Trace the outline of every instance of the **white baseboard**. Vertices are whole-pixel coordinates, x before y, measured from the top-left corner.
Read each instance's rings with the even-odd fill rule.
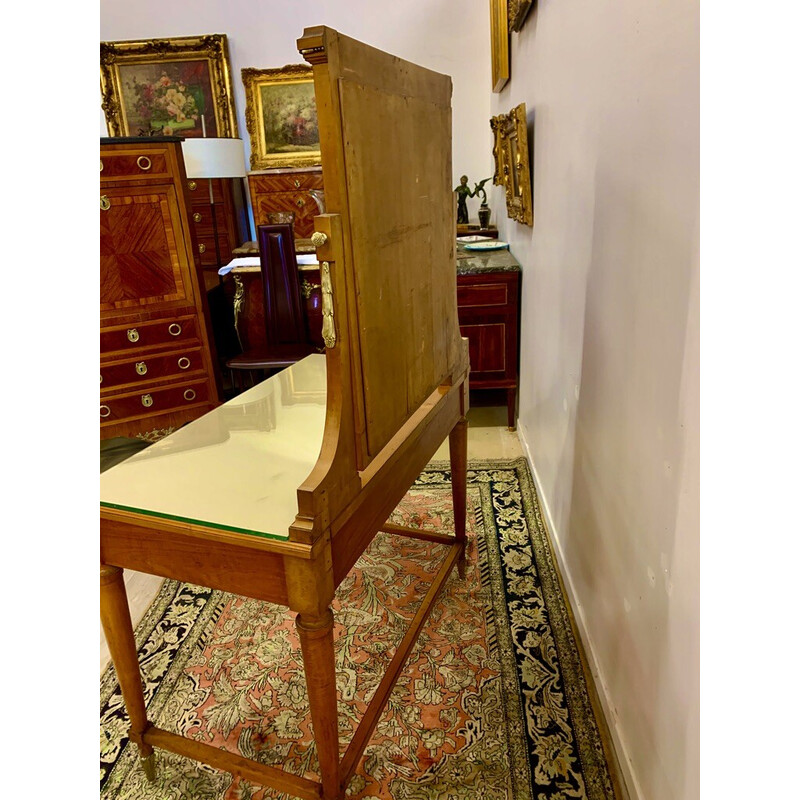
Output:
[[[578,629],[590,670],[615,751],[623,784],[622,788],[630,800],[645,800],[637,779],[619,726],[607,685],[596,658],[596,652],[592,638],[587,629],[582,607],[576,596],[574,586],[569,567],[565,560],[558,531],[554,523],[549,507],[547,498],[543,491],[532,454],[525,427],[518,418],[518,436],[529,464],[544,519],[554,550],[558,565]]]

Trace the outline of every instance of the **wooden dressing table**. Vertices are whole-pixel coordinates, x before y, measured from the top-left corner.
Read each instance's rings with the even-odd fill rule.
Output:
[[[129,738],[136,743],[149,778],[155,777],[154,748],[167,749],[301,798],[341,799],[403,665],[447,577],[464,551],[466,503],[466,431],[468,350],[458,331],[450,143],[450,79],[371,48],[325,27],[306,29],[297,47],[313,66],[328,214],[316,216],[314,238],[321,267],[325,354],[308,357],[101,475],[101,617],[131,723]],[[296,613],[320,776],[299,776],[163,730],[148,722],[122,571],[125,567],[285,605]],[[345,752],[340,754],[331,604],[333,593],[379,530],[451,545]],[[385,522],[436,449],[449,436],[454,505],[454,535],[399,527]]]

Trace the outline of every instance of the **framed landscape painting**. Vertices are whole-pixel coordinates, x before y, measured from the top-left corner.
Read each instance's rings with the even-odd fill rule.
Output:
[[[312,68],[304,64],[284,66],[278,69],[243,68],[241,73],[246,95],[246,122],[251,144],[250,167],[254,170],[282,167],[311,166],[321,164],[320,143]]]
[[[110,136],[178,135],[186,138],[209,137],[233,137],[238,136],[231,81],[226,34],[209,35],[138,41],[101,42],[100,51],[102,104]]]

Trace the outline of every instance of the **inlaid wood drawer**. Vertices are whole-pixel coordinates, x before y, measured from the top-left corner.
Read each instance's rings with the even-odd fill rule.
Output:
[[[175,346],[177,342],[184,344],[193,344],[199,341],[196,316],[178,316],[164,318],[118,327],[102,329],[100,335],[100,349],[102,354],[106,354],[127,351],[137,353],[148,348],[169,345]]]
[[[227,216],[220,204],[214,204],[221,206],[212,210],[212,205],[207,203],[193,203],[190,214],[194,229],[198,236],[210,235],[213,239],[214,227],[214,214],[216,214],[216,219],[217,231],[221,238],[227,238],[228,222]]]
[[[178,377],[182,379],[196,377],[197,373],[204,373],[202,350],[198,348],[181,350],[165,354],[140,354],[136,357],[120,361],[101,364],[101,394],[129,385],[148,385],[156,381]]]
[[[115,423],[140,416],[147,416],[179,410],[206,403],[209,397],[208,380],[198,380],[185,383],[163,387],[144,386],[135,392],[115,395],[101,398],[100,411],[101,424]]]
[[[198,179],[187,179],[186,188],[189,193],[188,197],[189,203],[193,205],[197,202],[209,202],[210,195],[209,188],[209,182],[214,196],[215,202],[219,202],[223,194],[223,179]]]
[[[196,236],[201,266],[213,268],[217,269],[219,265],[227,265],[233,258],[233,252],[228,239],[219,235],[216,244],[213,234],[197,234]],[[219,264],[217,261],[217,255],[216,246],[217,242],[219,246]]]
[[[322,189],[323,185],[322,175],[321,171],[316,171],[263,174],[250,174],[249,179],[251,192],[260,193],[291,192],[299,190]]]
[[[166,149],[148,148],[144,150],[132,145],[130,149],[117,149],[105,152],[101,156],[101,167],[100,176],[101,184],[108,181],[151,179],[164,180],[170,180],[172,176],[170,162]]]
[[[290,211],[294,213],[294,238],[309,238],[314,230],[313,218],[321,212],[314,198],[310,193],[312,189],[323,190],[323,183],[321,169],[320,170],[276,173],[255,173],[248,176],[253,214],[256,226],[269,223],[268,214],[273,212]]]
[[[457,302],[459,308],[501,306],[507,305],[509,300],[508,285],[504,283],[489,283],[485,284],[457,286]]]

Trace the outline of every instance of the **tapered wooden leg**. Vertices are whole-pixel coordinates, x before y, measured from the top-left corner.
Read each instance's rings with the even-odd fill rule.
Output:
[[[509,432],[516,430],[516,387],[507,388],[507,403],[508,425]]]
[[[324,800],[335,800],[343,795],[343,789],[340,785],[340,774],[335,659],[333,640],[333,615],[329,608],[318,617],[311,615],[298,615],[296,625],[301,645],[312,720],[319,761],[322,784],[322,796]]]
[[[101,620],[109,650],[118,678],[124,702],[130,721],[129,738],[137,744],[145,773],[149,781],[155,780],[154,749],[143,741],[142,736],[150,724],[147,718],[142,683],[131,618],[124,585],[123,572],[119,567],[101,565],[100,576],[100,600]]]
[[[461,555],[457,563],[458,572],[461,579],[465,578],[466,558],[466,484],[467,462],[467,437],[468,423],[466,418],[462,417],[450,433],[449,440],[452,494],[453,498],[455,539],[461,544]]]

